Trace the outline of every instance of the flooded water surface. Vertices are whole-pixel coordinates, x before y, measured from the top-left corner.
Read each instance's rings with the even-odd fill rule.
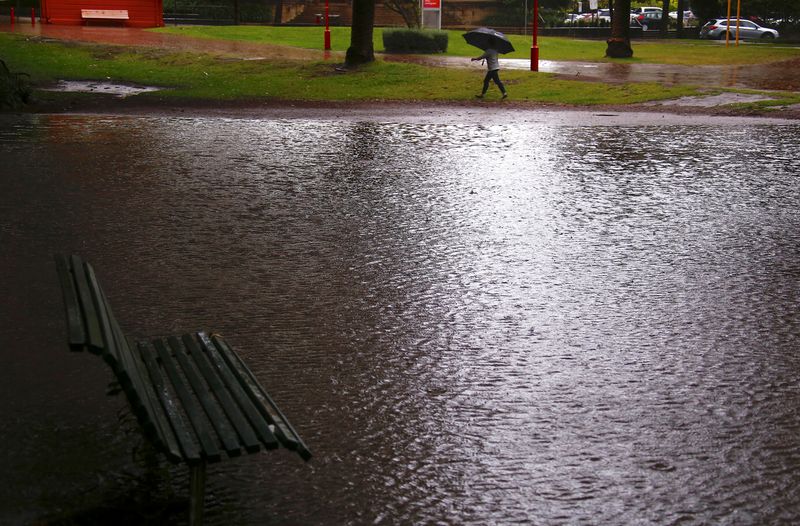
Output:
[[[5,116],[0,120],[2,269],[0,319],[0,390],[4,468],[0,477],[0,522],[21,523],[80,517],[113,506],[131,460],[135,437],[117,417],[125,402],[104,396],[110,374],[95,355],[68,353],[52,253],[75,252],[92,261],[124,328],[133,335],[155,335],[203,328],[225,333],[316,454],[307,465],[284,450],[214,465],[209,473],[206,519],[209,524],[772,524],[800,521],[800,317],[800,193],[798,189],[800,129],[797,125],[735,125],[588,126],[540,122],[419,122],[360,120],[178,118],[122,116]],[[174,469],[174,488],[185,495],[185,472]]]

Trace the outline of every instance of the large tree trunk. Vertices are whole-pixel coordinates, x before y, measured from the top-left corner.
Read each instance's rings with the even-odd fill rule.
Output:
[[[683,29],[684,23],[683,14],[685,9],[684,5],[685,5],[683,0],[677,0],[677,10],[676,33],[676,38],[682,38],[683,34]]]
[[[662,5],[662,14],[660,26],[659,30],[662,38],[667,38],[668,34],[669,18],[669,14],[670,0],[663,0]]]
[[[611,37],[607,42],[606,56],[613,58],[629,58],[633,56],[633,51],[630,42],[630,12],[631,0],[614,0],[613,13],[611,31]]]
[[[375,0],[353,0],[352,9],[351,43],[346,53],[345,64],[349,67],[374,61],[373,36],[375,5]]]

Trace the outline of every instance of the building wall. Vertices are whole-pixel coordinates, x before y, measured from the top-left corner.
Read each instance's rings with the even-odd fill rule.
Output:
[[[128,27],[156,27],[163,26],[163,0],[41,0],[43,18],[46,23],[79,25],[87,23],[81,17],[81,9],[127,10],[129,18],[123,24]],[[105,24],[122,25],[124,21],[110,20],[89,20],[87,24],[96,25]]]

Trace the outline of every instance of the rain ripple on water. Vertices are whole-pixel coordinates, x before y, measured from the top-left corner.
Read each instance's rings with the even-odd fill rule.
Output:
[[[18,200],[0,207],[3,237],[21,248],[3,257],[5,267],[24,274],[25,258],[78,247],[113,285],[107,286],[127,329],[145,335],[209,326],[229,335],[317,454],[308,467],[284,458],[222,464],[211,476],[209,522],[222,524],[233,519],[258,525],[275,516],[288,523],[674,523],[757,523],[798,520],[797,322],[800,231],[796,126],[682,126],[590,127],[535,124],[491,124],[110,117],[40,117],[0,135],[8,166],[23,166],[30,154],[39,159],[37,170],[8,170],[3,179]]]

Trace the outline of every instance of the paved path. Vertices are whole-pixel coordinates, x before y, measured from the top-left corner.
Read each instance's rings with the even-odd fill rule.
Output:
[[[554,61],[541,60],[538,71],[556,74],[565,78],[615,83],[630,82],[658,82],[665,85],[688,84],[704,87],[744,88],[774,90],[800,91],[800,57],[794,60],[770,64],[727,66],[682,66],[655,64]],[[34,26],[23,19],[12,27],[5,23],[0,23],[0,30],[57,39],[134,46],[141,46],[213,53],[253,60],[262,59],[319,60],[326,59],[343,60],[343,54],[266,44],[193,38],[184,36],[158,33],[135,28],[38,24]],[[479,63],[471,63],[468,58],[430,55],[384,55],[385,60],[417,63],[445,67],[482,68]],[[502,59],[502,66],[507,69],[529,70],[530,61],[522,59]]]

